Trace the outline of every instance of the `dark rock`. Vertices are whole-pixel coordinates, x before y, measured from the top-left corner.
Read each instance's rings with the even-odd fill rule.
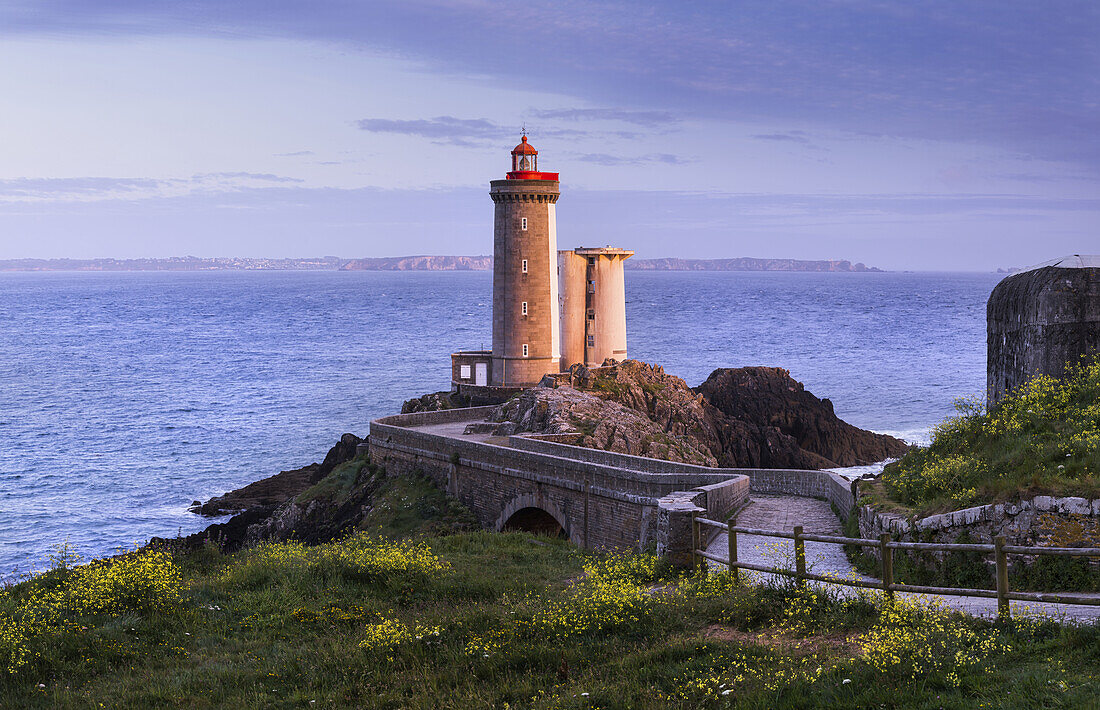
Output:
[[[787,370],[769,367],[747,367],[715,370],[705,382],[695,389],[731,420],[764,430],[771,429],[792,439],[799,448],[835,464],[823,467],[864,465],[900,456],[909,446],[902,441],[890,436],[859,429],[836,417],[831,400],[817,398],[789,375]],[[769,435],[768,447],[788,448],[788,443]]]
[[[437,392],[423,395],[406,401],[402,404],[401,413],[406,414],[410,413],[445,410],[467,407],[471,405],[464,396],[455,392]]]
[[[278,506],[290,500],[326,476],[337,466],[355,457],[357,445],[367,441],[349,433],[343,435],[336,445],[332,447],[321,464],[314,463],[299,469],[285,471],[249,484],[241,488],[213,498],[199,505],[197,500],[191,507],[191,511],[206,516],[215,516],[237,513],[259,507]]]
[[[870,463],[900,455],[907,446],[899,440],[859,429],[837,419],[829,401],[816,398],[778,368],[744,368],[740,370],[718,370],[698,390],[691,390],[681,378],[668,375],[661,367],[629,360],[599,368],[572,367],[569,374],[573,387],[533,388],[499,407],[491,418],[502,423],[494,433],[504,435],[519,432],[577,435],[579,445],[630,454],[709,466],[816,469]]]
[[[499,437],[521,432],[534,432],[546,434],[578,434],[578,445],[629,454],[716,467],[717,462],[710,450],[697,439],[670,432],[641,411],[570,387],[562,386],[557,388],[536,387],[528,390],[498,407],[490,418],[501,423],[493,433]]]

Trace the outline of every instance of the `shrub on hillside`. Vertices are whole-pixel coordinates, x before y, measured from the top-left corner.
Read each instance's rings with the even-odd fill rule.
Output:
[[[426,544],[409,541],[392,541],[365,533],[358,533],[339,541],[312,546],[295,541],[262,543],[242,557],[225,571],[224,580],[230,584],[245,587],[259,587],[271,581],[297,575],[318,576],[334,576],[386,580],[398,575],[423,575],[447,569],[447,563],[437,557]]]
[[[158,550],[143,550],[109,560],[102,560],[83,566],[72,566],[77,560],[68,555],[53,557],[54,567],[50,571],[0,593],[0,668],[14,674],[36,655],[30,646],[34,640],[78,628],[85,622],[89,624],[133,614],[150,615],[176,612],[182,605],[182,576],[169,553]]]
[[[1097,474],[1100,469],[1100,357],[1071,368],[1062,379],[1039,375],[986,411],[979,400],[961,400],[956,403],[958,414],[934,428],[931,446],[912,451],[886,469],[882,479],[889,496],[902,504],[925,508],[956,508],[1015,495],[1026,491],[1073,495],[1096,495],[1100,490]]]

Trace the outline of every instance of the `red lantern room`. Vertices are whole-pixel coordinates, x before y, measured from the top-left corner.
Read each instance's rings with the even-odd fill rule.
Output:
[[[528,143],[526,135],[523,135],[520,143],[511,151],[512,161],[512,170],[507,173],[507,178],[514,180],[524,179],[529,180],[552,180],[556,181],[560,178],[558,173],[538,172],[537,159],[538,151]]]

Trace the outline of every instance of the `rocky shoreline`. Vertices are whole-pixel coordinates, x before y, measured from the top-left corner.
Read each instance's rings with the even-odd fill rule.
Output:
[[[837,418],[829,399],[818,399],[781,368],[755,367],[716,370],[696,389],[656,367],[635,360],[590,369],[576,365],[565,378],[551,378],[499,406],[491,417],[501,435],[521,432],[570,434],[578,445],[618,452],[720,467],[824,469],[873,463],[901,455],[909,446],[893,437],[862,430]],[[362,525],[387,474],[356,452],[368,439],[345,433],[321,462],[281,472],[204,502],[195,501],[190,510],[203,516],[233,515],[227,522],[211,524],[201,532],[173,540],[155,539],[150,543],[196,548],[212,542],[228,552],[264,540],[328,541]],[[405,401],[402,412],[448,409],[465,404],[445,391]]]

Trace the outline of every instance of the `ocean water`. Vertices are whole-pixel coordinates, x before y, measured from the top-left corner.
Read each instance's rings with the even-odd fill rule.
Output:
[[[198,531],[211,522],[187,512],[188,505],[277,472],[320,460],[342,432],[366,435],[371,418],[398,411],[403,399],[449,387],[449,352],[490,345],[491,274],[483,272],[258,272],[162,273],[0,273],[0,578],[40,567],[51,548],[66,540],[84,556],[101,555],[158,537]],[[696,386],[716,367],[772,365],[786,368],[814,394],[832,399],[838,415],[855,425],[923,442],[932,426],[953,412],[953,398],[979,394],[984,390],[986,297],[999,278],[993,274],[872,273],[868,274],[627,272],[628,345],[631,357],[659,364]]]

